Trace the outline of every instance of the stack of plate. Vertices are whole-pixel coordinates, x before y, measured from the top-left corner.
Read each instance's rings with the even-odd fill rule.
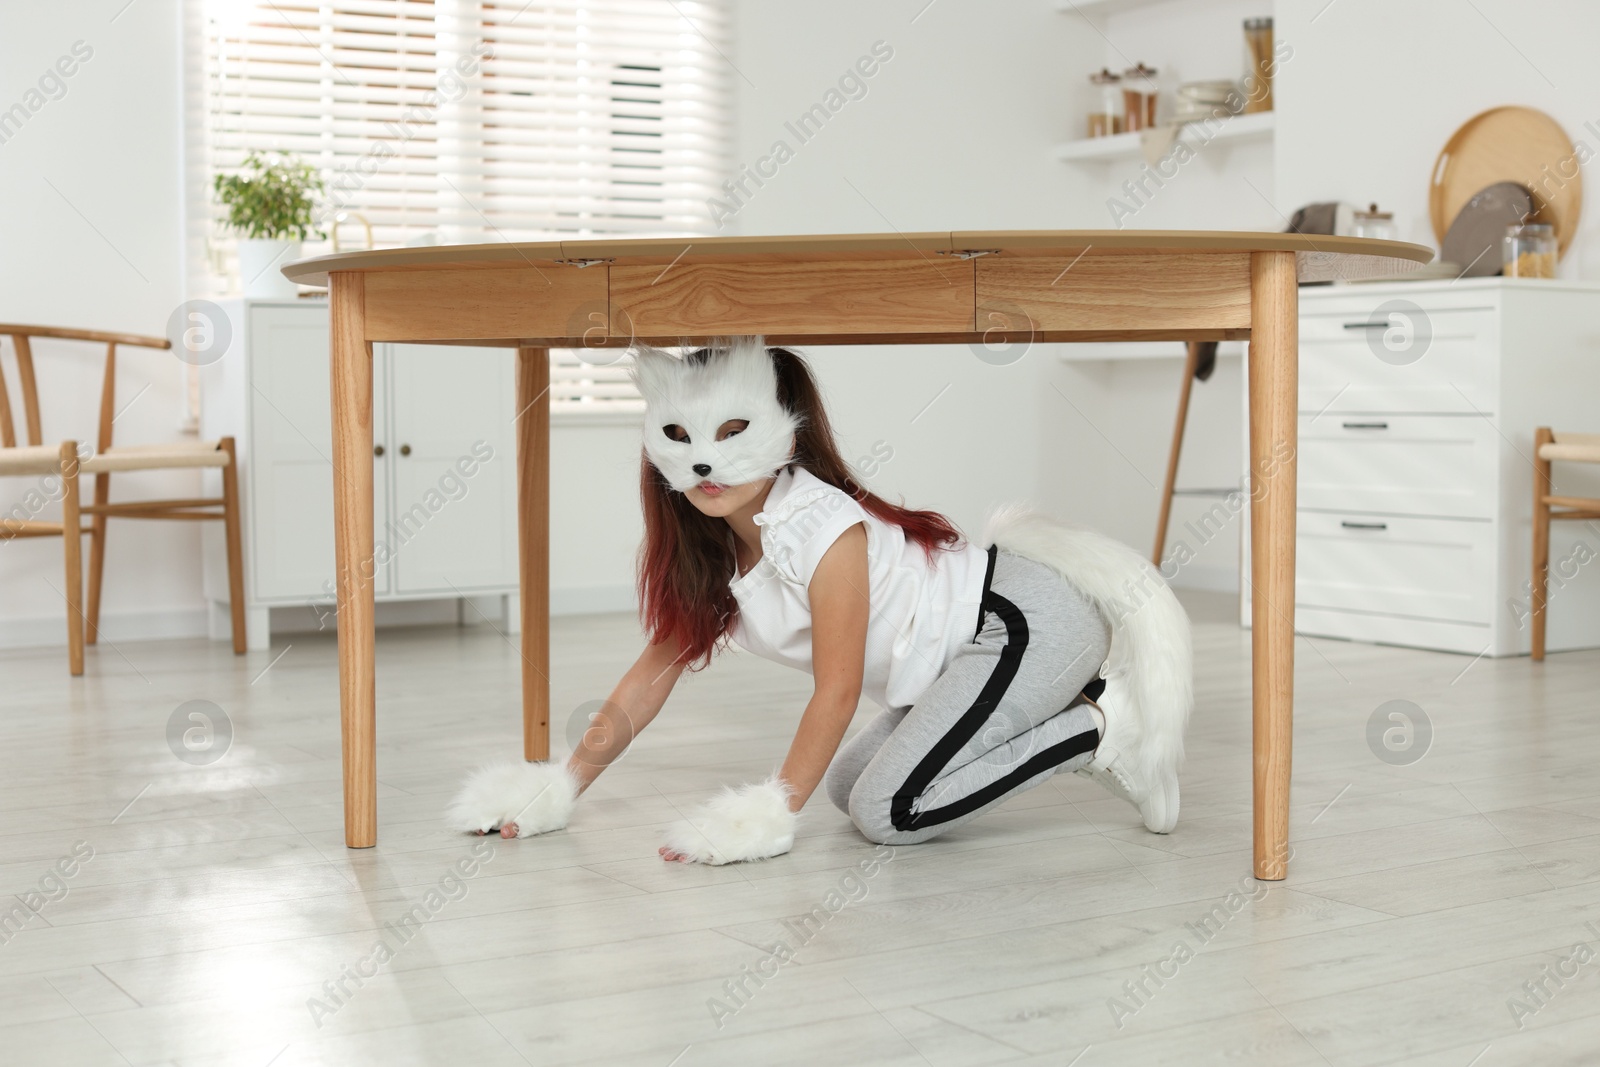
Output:
[[[1178,87],[1171,121],[1178,123],[1191,122],[1237,112],[1243,106],[1243,96],[1236,81],[1229,80],[1211,80],[1184,83]]]

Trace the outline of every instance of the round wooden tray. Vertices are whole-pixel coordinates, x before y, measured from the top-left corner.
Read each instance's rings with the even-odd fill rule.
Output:
[[[1436,239],[1442,242],[1460,210],[1476,193],[1497,182],[1510,181],[1526,187],[1533,196],[1536,212],[1530,221],[1550,223],[1557,238],[1559,254],[1564,255],[1576,232],[1581,211],[1582,181],[1575,147],[1561,126],[1551,116],[1532,108],[1509,106],[1484,111],[1461,125],[1442,149],[1433,168],[1429,197],[1430,220]]]

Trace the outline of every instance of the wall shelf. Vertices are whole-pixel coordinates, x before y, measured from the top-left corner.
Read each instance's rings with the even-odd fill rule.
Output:
[[[1057,0],[1057,10],[1066,14],[1080,13],[1086,16],[1095,17],[1114,14],[1124,11],[1147,6],[1165,1],[1163,0]]]
[[[1274,136],[1277,113],[1269,111],[1252,114],[1241,114],[1225,119],[1209,138],[1193,122],[1180,128],[1179,137],[1195,151],[1217,142],[1240,143],[1269,140]],[[1057,147],[1056,159],[1078,163],[1108,163],[1113,161],[1142,159],[1141,132],[1135,132],[1072,141]]]

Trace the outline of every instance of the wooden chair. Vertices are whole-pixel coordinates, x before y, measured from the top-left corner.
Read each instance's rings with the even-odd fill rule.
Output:
[[[0,517],[0,540],[44,536],[62,536],[65,550],[69,660],[72,676],[84,671],[84,645],[97,643],[107,523],[110,517],[181,520],[221,520],[225,523],[234,652],[246,651],[242,556],[234,439],[112,447],[117,345],[169,349],[166,339],[136,335],[49,327],[0,324],[0,335],[9,335],[13,342],[28,443],[19,447],[3,370],[0,366],[0,476],[38,476],[59,478],[63,513],[60,523],[33,519],[26,504]],[[100,343],[106,346],[97,443],[93,454],[80,454],[78,442],[71,439],[52,446],[43,444],[31,341],[33,337]],[[109,502],[111,473],[159,469],[193,469],[221,468],[223,497]],[[81,536],[90,535],[87,612],[84,605]],[[83,504],[78,486],[81,474],[95,475],[93,501]]]
[[[1600,434],[1556,433],[1548,427],[1539,427],[1535,433],[1535,461],[1533,528],[1533,557],[1531,603],[1532,614],[1531,653],[1533,660],[1542,661],[1545,657],[1549,551],[1551,521],[1567,519],[1586,520],[1600,519],[1600,498],[1573,497],[1554,495],[1550,468],[1553,461],[1600,463]]]

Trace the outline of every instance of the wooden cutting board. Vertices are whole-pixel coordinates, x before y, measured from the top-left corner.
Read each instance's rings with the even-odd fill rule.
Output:
[[[1560,125],[1547,114],[1532,108],[1509,106],[1487,110],[1469,120],[1454,133],[1437,158],[1431,180],[1429,200],[1431,223],[1436,239],[1442,243],[1461,209],[1480,191],[1499,182],[1514,182],[1528,189],[1533,197],[1536,213],[1529,221],[1551,223],[1557,240],[1559,253],[1564,255],[1575,234],[1581,212],[1582,182],[1576,149]]]

